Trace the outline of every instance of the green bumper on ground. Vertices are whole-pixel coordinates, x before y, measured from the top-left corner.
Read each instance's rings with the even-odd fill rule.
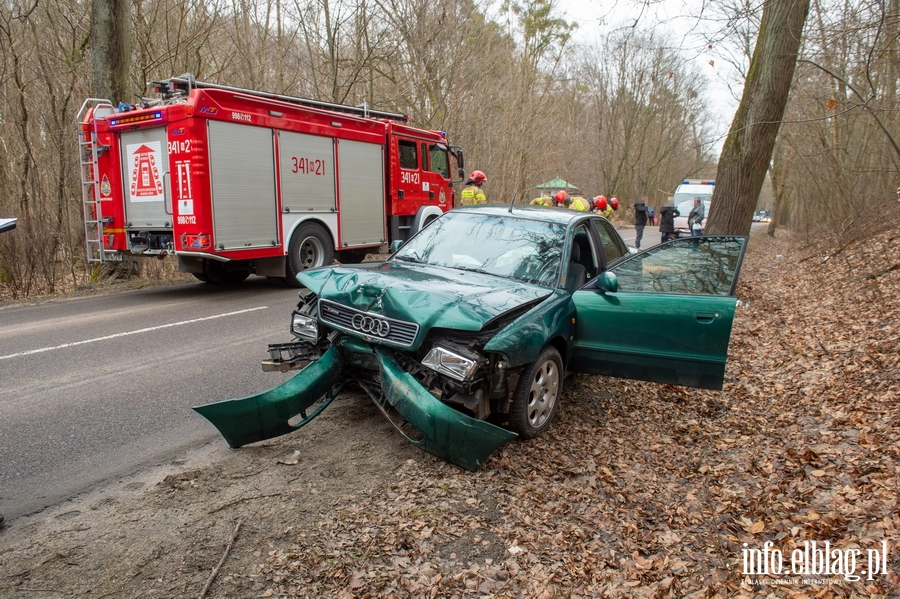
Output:
[[[332,347],[320,358],[277,387],[256,395],[212,403],[192,408],[213,424],[232,448],[290,433],[307,423],[325,408],[330,401],[329,399],[308,416],[305,412],[321,398],[330,393],[340,382],[343,366],[342,354],[337,347]],[[303,416],[303,420],[292,426],[289,421],[299,415]]]
[[[495,425],[468,416],[446,405],[424,389],[412,375],[404,371],[390,353],[349,338],[345,344],[333,346],[319,359],[279,386],[257,395],[198,406],[193,409],[211,421],[232,448],[290,433],[309,422],[330,403],[336,388],[344,381],[344,366],[347,361],[359,362],[360,353],[376,362],[381,374],[382,397],[372,397],[382,409],[388,404],[398,411],[405,420],[422,434],[422,439],[411,440],[424,451],[474,472],[501,445],[517,435]],[[324,396],[329,397],[311,413],[305,412]],[[299,415],[303,419],[293,426],[288,422]]]
[[[376,354],[380,360],[382,389],[386,400],[413,426],[425,436],[416,443],[427,452],[474,472],[500,445],[517,436],[512,432],[484,421],[470,417],[448,406],[429,393],[386,352],[376,349]]]

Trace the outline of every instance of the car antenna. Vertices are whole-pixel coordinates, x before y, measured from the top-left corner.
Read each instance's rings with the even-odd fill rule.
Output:
[[[517,189],[516,192],[513,194],[509,209],[509,213],[512,214],[513,212],[513,207],[515,203],[516,198],[518,194],[518,193]]]

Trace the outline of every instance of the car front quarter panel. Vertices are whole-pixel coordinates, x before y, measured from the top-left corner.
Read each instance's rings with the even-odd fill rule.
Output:
[[[484,351],[501,353],[507,357],[511,369],[534,361],[551,339],[560,338],[565,340],[566,356],[572,348],[576,314],[575,307],[570,294],[562,289],[555,289],[552,295],[509,324],[494,336],[484,347]]]

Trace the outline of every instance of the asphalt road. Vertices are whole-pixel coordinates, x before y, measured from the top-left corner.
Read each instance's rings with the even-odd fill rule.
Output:
[[[297,290],[273,286],[265,278],[253,277],[240,286],[229,288],[198,283],[71,299],[64,299],[0,308],[0,511],[8,520],[53,505],[104,480],[161,461],[187,447],[219,436],[212,426],[190,409],[193,405],[252,394],[271,387],[288,378],[288,373],[262,373],[260,366],[269,342],[290,341],[289,316],[297,301]]]

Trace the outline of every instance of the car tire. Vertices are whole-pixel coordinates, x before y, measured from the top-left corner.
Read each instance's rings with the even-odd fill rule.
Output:
[[[513,395],[513,399],[509,417],[509,428],[525,439],[532,439],[543,433],[550,425],[557,411],[562,390],[564,372],[561,355],[554,347],[547,347],[541,353],[536,361],[524,367]]]
[[[334,250],[330,236],[321,226],[315,223],[304,223],[297,227],[291,236],[286,263],[286,274],[285,281],[289,286],[298,288],[303,286],[296,278],[297,274],[305,270],[318,267],[331,265],[334,260]]]

